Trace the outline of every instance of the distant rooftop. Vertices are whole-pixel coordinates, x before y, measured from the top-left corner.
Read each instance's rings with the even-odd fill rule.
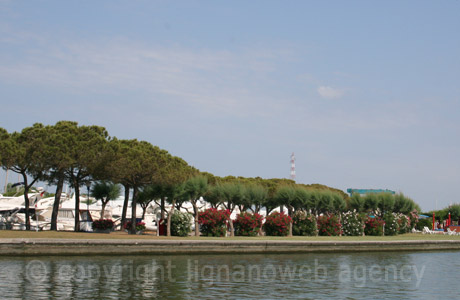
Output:
[[[350,195],[352,195],[356,193],[361,195],[370,194],[386,193],[395,194],[395,191],[390,190],[386,189],[358,189],[348,188],[347,191]]]

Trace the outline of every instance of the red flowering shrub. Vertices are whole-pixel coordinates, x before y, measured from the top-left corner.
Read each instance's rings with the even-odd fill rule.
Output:
[[[236,218],[233,222],[234,225],[235,235],[240,236],[256,236],[262,226],[263,218],[260,214],[255,213],[255,214],[248,212],[243,212],[238,214]]]
[[[114,221],[111,219],[101,219],[93,221],[92,225],[92,229],[94,230],[98,229],[99,230],[104,230],[113,229],[114,225]]]
[[[136,223],[136,231],[141,231],[146,229],[145,223],[141,221]],[[125,223],[124,228],[126,230],[130,230],[131,228],[131,223],[132,225],[131,221],[129,221]]]
[[[334,215],[335,214],[331,214],[329,215],[325,215],[317,217],[318,233],[321,236],[339,236],[342,232],[342,226],[339,220],[338,216]]]
[[[264,226],[264,229],[267,236],[287,236],[289,233],[289,225],[291,221],[291,217],[290,217],[282,212],[283,213],[276,212],[274,212],[267,216],[266,219]]]
[[[373,217],[375,218],[368,217],[366,221],[365,220],[365,225],[364,232],[366,236],[382,236],[383,234],[383,226],[385,222],[384,220],[383,220],[379,217]]]
[[[225,235],[227,228],[226,224],[230,217],[230,212],[227,210],[220,210],[213,208],[211,208],[199,213],[198,223],[200,224],[200,230],[203,236],[214,236],[221,237]]]

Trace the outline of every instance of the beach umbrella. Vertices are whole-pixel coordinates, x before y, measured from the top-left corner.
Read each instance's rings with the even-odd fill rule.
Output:
[[[452,225],[451,224],[451,214],[449,211],[448,222],[448,226]]]

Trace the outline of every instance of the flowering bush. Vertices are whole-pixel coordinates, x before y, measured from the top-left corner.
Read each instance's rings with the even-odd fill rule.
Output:
[[[201,233],[205,236],[219,236],[217,237],[225,236],[227,229],[226,224],[230,217],[230,212],[227,210],[219,210],[215,208],[210,208],[199,214],[198,223],[202,226],[200,227]]]
[[[146,229],[145,223],[141,221],[136,223],[136,231],[142,231]],[[125,223],[124,228],[125,230],[129,230],[131,229],[131,225],[132,223],[133,222],[129,221]]]
[[[411,228],[411,221],[409,217],[401,213],[397,214],[395,214],[395,218],[397,223],[397,233],[402,234],[410,232]]]
[[[280,212],[275,212],[271,213],[266,219],[264,226],[263,225],[266,235],[271,236],[287,236],[289,233],[289,225],[291,221],[291,218],[287,215],[284,214],[284,212],[278,213]]]
[[[114,225],[114,224],[113,220],[109,219],[101,219],[93,221],[92,225],[92,229],[95,230],[104,230],[113,229]]]
[[[341,224],[339,220],[339,217],[333,214],[329,214],[331,215],[323,215],[318,217],[317,220],[318,232],[320,236],[339,236],[342,232],[342,228]]]
[[[343,235],[348,236],[362,236],[364,233],[365,222],[364,221],[364,217],[356,212],[357,211],[350,212],[352,211],[349,211],[342,214],[342,219],[341,217]]]
[[[366,236],[382,236],[383,234],[383,229],[384,221],[380,218],[376,216],[377,217],[367,217],[367,221],[366,219],[365,224],[364,232]]]
[[[388,212],[384,214],[384,218],[385,226],[384,234],[388,236],[395,235],[398,233],[398,214]]]
[[[238,214],[236,218],[233,222],[234,225],[235,235],[242,236],[256,236],[262,226],[263,218],[260,214],[255,213],[255,214],[248,212],[243,212]]]
[[[410,229],[414,229],[419,221],[419,217],[418,212],[414,209],[413,211],[409,213],[410,225]]]
[[[296,211],[293,216],[293,235],[302,236],[316,236],[318,233],[317,223],[316,216],[310,213],[305,212],[301,211]]]
[[[192,216],[190,213],[186,213],[182,212],[176,210],[171,216],[171,235],[174,236],[188,236],[191,231],[191,226]]]

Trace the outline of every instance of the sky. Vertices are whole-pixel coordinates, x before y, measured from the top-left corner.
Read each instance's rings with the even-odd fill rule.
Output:
[[[35,123],[54,124],[60,120],[71,120],[83,125],[101,125],[117,138],[145,140],[183,158],[196,168],[216,175],[273,178],[290,178],[290,153],[296,153],[296,182],[305,184],[318,183],[345,190],[349,188],[388,189],[403,193],[416,201],[425,211],[460,202],[457,186],[460,182],[460,55],[460,1],[269,1],[103,1],[20,1],[0,0],[0,126],[13,133]],[[1,171],[0,182],[5,182],[5,173]]]

